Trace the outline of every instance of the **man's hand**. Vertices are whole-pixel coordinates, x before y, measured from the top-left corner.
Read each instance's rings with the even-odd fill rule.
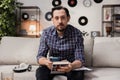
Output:
[[[49,59],[45,60],[45,64],[51,71],[53,63],[49,60],[47,60]]]
[[[82,62],[78,60],[76,60],[71,63],[69,63],[69,65],[62,67],[59,68],[58,71],[65,72],[69,72],[74,69],[78,68],[82,66]]]
[[[39,59],[39,64],[41,65],[45,65],[46,66],[51,70],[52,69],[52,65],[53,63],[48,59],[44,57],[43,57]]]
[[[61,68],[57,69],[57,71],[64,72],[69,72],[73,69],[72,68],[71,62],[69,65],[60,67]]]

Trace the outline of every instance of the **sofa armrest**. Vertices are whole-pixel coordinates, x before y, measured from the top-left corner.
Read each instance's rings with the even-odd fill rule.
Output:
[[[120,37],[96,37],[94,40],[93,56],[93,66],[98,67],[120,67],[120,57],[119,59],[120,55]]]

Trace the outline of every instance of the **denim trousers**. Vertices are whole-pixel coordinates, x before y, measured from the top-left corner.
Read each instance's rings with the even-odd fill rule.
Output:
[[[49,69],[45,66],[40,66],[36,71],[36,80],[51,80],[55,77],[53,76],[59,75],[63,75],[67,77],[67,80],[84,80],[84,71],[71,71],[67,73],[61,74],[51,74],[51,70]]]

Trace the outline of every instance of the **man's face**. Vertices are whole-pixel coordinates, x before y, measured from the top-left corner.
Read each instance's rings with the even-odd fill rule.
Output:
[[[53,23],[55,26],[57,30],[58,31],[63,32],[65,29],[68,22],[70,18],[70,17],[67,16],[65,10],[63,9],[59,10],[55,10],[53,13],[53,15],[52,19]]]

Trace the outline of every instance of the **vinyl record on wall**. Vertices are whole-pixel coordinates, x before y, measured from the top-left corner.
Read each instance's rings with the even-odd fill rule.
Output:
[[[68,0],[68,5],[71,7],[75,7],[77,4],[77,0]]]
[[[84,0],[83,3],[84,6],[86,7],[90,7],[92,4],[91,0]]]
[[[99,3],[100,3],[104,0],[94,0],[94,2]]]
[[[78,21],[79,24],[83,26],[87,24],[88,23],[88,19],[84,16],[81,16]]]
[[[22,13],[22,19],[25,20],[29,19],[29,14],[27,13]]]
[[[45,19],[48,21],[51,21],[52,16],[51,12],[47,12],[45,15]]]
[[[53,0],[52,3],[53,6],[55,7],[61,5],[61,0]]]

